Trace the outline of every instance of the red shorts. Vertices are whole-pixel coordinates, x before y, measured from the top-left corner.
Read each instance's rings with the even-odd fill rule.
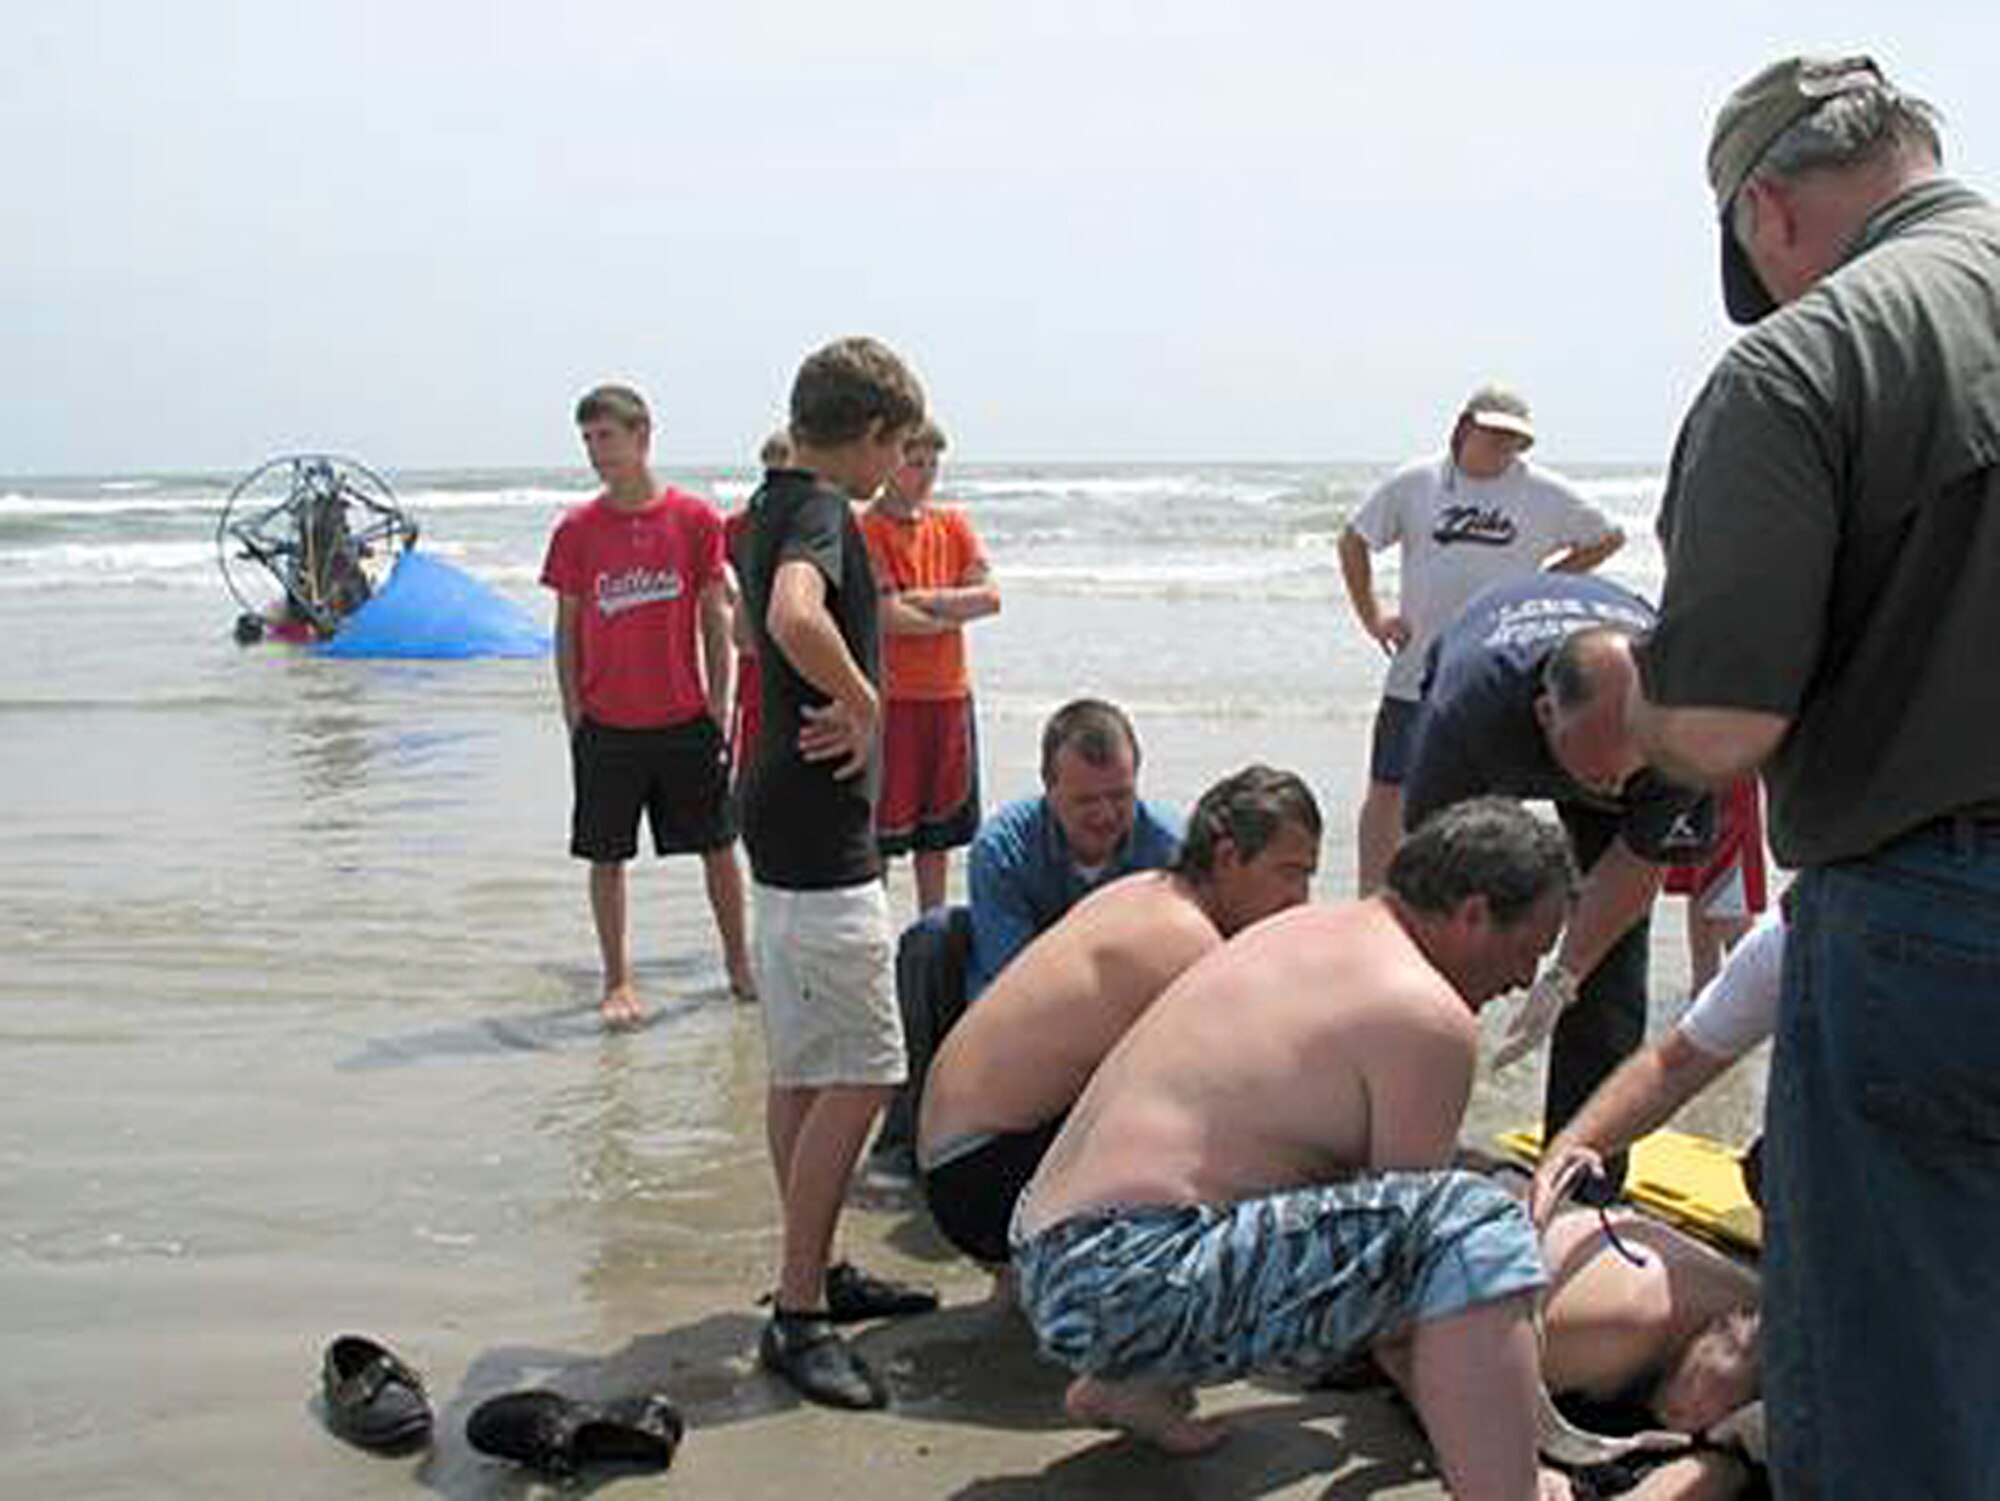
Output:
[[[1756,916],[1767,906],[1766,874],[1760,788],[1756,777],[1745,777],[1719,795],[1716,842],[1707,860],[1698,865],[1673,866],[1667,872],[1665,891],[1692,898],[1707,915],[1717,917]],[[1740,879],[1740,901],[1728,889],[1733,878]],[[1713,904],[1729,910],[1709,910]]]
[[[882,785],[877,807],[877,843],[885,856],[908,852],[945,850],[970,844],[980,822],[975,719],[971,697],[939,701],[888,700],[886,705],[882,745]]]

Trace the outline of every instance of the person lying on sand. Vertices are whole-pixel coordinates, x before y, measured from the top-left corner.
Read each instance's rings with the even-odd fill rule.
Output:
[[[1550,1281],[1543,1305],[1542,1376],[1563,1416],[1583,1430],[1614,1435],[1659,1428],[1697,1441],[1684,1452],[1632,1455],[1582,1469],[1578,1478],[1592,1496],[1627,1496],[1644,1501],[1732,1497],[1745,1493],[1756,1477],[1750,1460],[1761,1457],[1761,1334],[1756,1273],[1683,1232],[1633,1212],[1568,1209],[1556,1213],[1542,1236]]]

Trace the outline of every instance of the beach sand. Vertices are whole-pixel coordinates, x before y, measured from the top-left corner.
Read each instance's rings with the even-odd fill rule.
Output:
[[[890,1413],[842,1414],[805,1405],[753,1367],[759,1313],[748,1298],[769,1266],[768,1196],[752,1153],[740,1155],[707,1184],[721,1213],[710,1242],[675,1251],[640,1237],[599,1245],[600,1260],[579,1278],[553,1277],[526,1250],[447,1267],[394,1256],[233,1256],[190,1267],[173,1262],[8,1272],[7,1492],[14,1495],[378,1497],[427,1491],[452,1498],[665,1491],[701,1497],[985,1497],[1437,1495],[1416,1430],[1378,1395],[1313,1394],[1238,1384],[1210,1395],[1207,1406],[1235,1414],[1241,1430],[1213,1456],[1180,1462],[1065,1424],[1058,1406],[1064,1375],[1038,1360],[1019,1318],[982,1301],[987,1279],[946,1257],[920,1216],[883,1209],[850,1214],[847,1247],[870,1265],[936,1279],[949,1303],[938,1315],[869,1328],[858,1341],[895,1389]],[[544,1385],[578,1396],[667,1391],[685,1412],[690,1429],[670,1477],[604,1471],[562,1488],[475,1453],[462,1437],[465,1415],[489,1394]],[[440,1419],[435,1444],[422,1456],[383,1459],[349,1448],[321,1430],[310,1389],[320,1340],[351,1325],[380,1333],[427,1376]]]

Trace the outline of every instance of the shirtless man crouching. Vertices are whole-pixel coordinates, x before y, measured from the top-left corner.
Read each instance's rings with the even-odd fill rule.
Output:
[[[1192,1417],[1192,1389],[1259,1370],[1318,1371],[1365,1348],[1389,1346],[1456,1498],[1566,1496],[1567,1484],[1536,1467],[1537,1348],[1530,1313],[1546,1274],[1525,1209],[1489,1179],[1448,1169],[1474,1075],[1479,1007],[1531,979],[1563,926],[1577,878],[1562,832],[1510,801],[1482,797],[1440,811],[1401,845],[1378,897],[1286,912],[1241,935],[1171,986],[1100,1066],[1021,1201],[1013,1246],[1022,1304],[1045,1352],[1079,1373],[1065,1400],[1077,1420],[1122,1428],[1175,1452],[1198,1452],[1222,1437],[1220,1425]]]
[[[1017,1199],[1095,1068],[1136,1019],[1186,970],[1251,923],[1306,900],[1317,863],[1323,822],[1311,791],[1298,776],[1254,764],[1211,786],[1193,809],[1176,863],[1168,870],[1129,874],[1085,898],[1009,963],[948,1036],[927,1077],[919,1126],[918,1159],[925,1196],[939,1229],[955,1247],[997,1271],[1008,1262],[1008,1225]]]

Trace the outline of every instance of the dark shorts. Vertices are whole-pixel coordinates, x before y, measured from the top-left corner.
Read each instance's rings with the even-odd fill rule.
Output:
[[[930,1212],[940,1232],[956,1249],[985,1264],[1002,1265],[1010,1259],[1008,1232],[1015,1205],[1062,1126],[1066,1114],[1029,1131],[991,1136],[971,1150],[948,1156],[937,1167],[923,1170],[922,1187]]]
[[[1405,778],[1412,740],[1412,732],[1420,705],[1418,701],[1386,697],[1381,702],[1374,722],[1370,758],[1370,778],[1376,782],[1400,787]]]
[[[620,863],[636,856],[638,824],[642,810],[650,820],[656,852],[662,855],[723,849],[737,836],[729,788],[728,749],[720,729],[706,716],[677,724],[660,728],[624,729],[581,720],[570,741],[574,795],[570,852],[596,863]]]
[[[877,806],[877,840],[884,857],[915,851],[943,851],[971,844],[980,823],[977,744],[973,701],[968,698],[939,701],[889,700],[885,709],[882,744],[882,784]]]

